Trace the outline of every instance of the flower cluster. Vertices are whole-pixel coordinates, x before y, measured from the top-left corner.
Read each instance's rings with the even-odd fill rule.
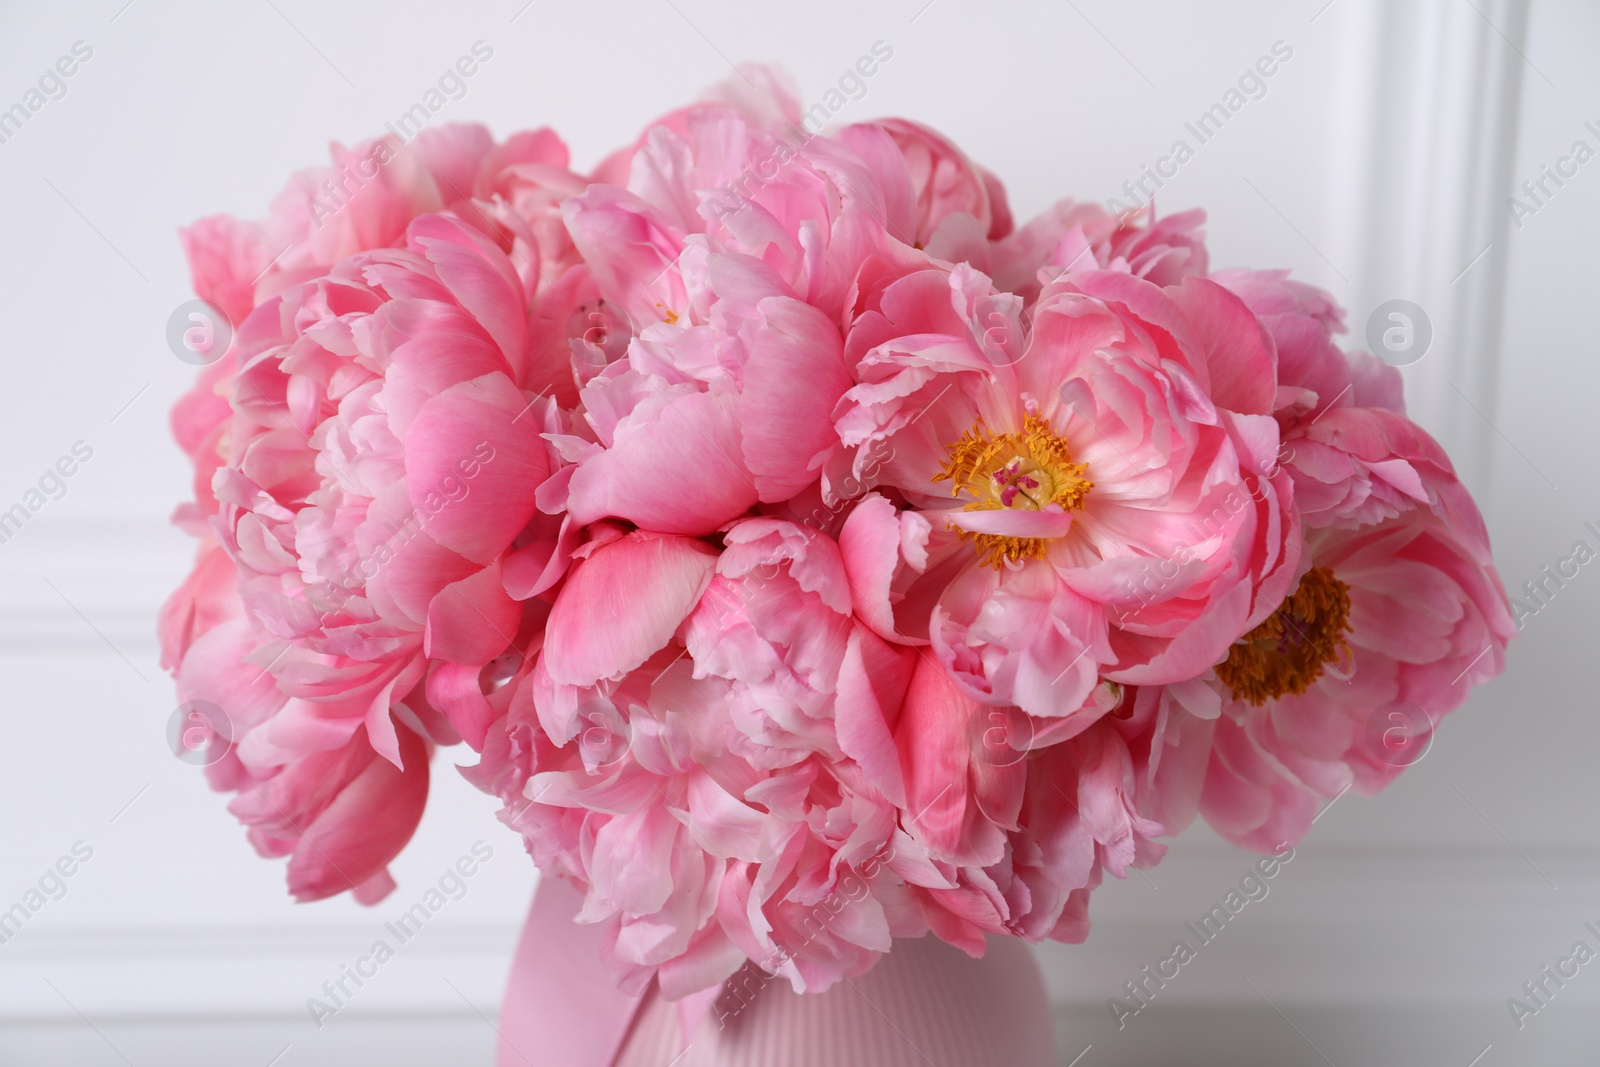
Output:
[[[1336,344],[1343,314],[1328,295],[1275,271],[1211,271],[1197,213],[1119,216],[1070,200],[1015,228],[1000,182],[935,131],[898,119],[811,136],[781,81],[754,71],[748,87],[668,115],[586,177],[547,130],[496,143],[476,126],[424,131],[328,221],[307,214],[320,174],[297,178],[264,225],[209,219],[185,233],[198,292],[238,324],[234,346],[176,407],[173,426],[197,473],[179,521],[203,539],[195,570],[164,610],[161,637],[183,699],[216,702],[234,725],[233,748],[209,770],[264,855],[290,855],[289,888],[304,900],[350,889],[369,902],[393,887],[386,870],[422,812],[432,747],[464,741],[480,758],[463,773],[501,802],[541,871],[575,882],[620,984],[677,997],[716,985],[749,959],[807,991],[865,972],[896,938],[932,933],[977,955],[989,934],[1081,941],[1101,877],[1152,863],[1197,813],[1238,844],[1269,849],[1303,835],[1323,796],[1382,787],[1404,763],[1385,750],[1393,717],[1425,730],[1501,669],[1512,622],[1478,513],[1439,446],[1404,415],[1398,371]]]

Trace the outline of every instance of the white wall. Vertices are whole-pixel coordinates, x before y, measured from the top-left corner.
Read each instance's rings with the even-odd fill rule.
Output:
[[[782,61],[814,96],[880,38],[895,55],[840,120],[901,113],[939,126],[1004,178],[1023,218],[1057,195],[1113,196],[1279,39],[1295,55],[1161,193],[1164,210],[1207,206],[1216,265],[1286,265],[1349,300],[1356,334],[1375,303],[1397,295],[1422,302],[1439,330],[1431,353],[1405,372],[1418,416],[1445,439],[1484,498],[1506,581],[1514,587],[1562,554],[1600,512],[1593,416],[1600,161],[1591,162],[1519,229],[1511,227],[1497,182],[1534,176],[1600,119],[1600,13],[1582,0],[1433,2],[1032,3],[738,4],[728,0],[579,4],[564,0],[381,4],[106,0],[0,7],[0,105],[80,39],[95,53],[0,154],[0,283],[8,387],[0,395],[0,506],[7,506],[79,439],[95,450],[68,490],[0,550],[0,646],[7,732],[0,750],[0,909],[81,839],[95,855],[0,954],[1,1063],[313,1063],[485,1061],[505,959],[534,875],[488,804],[438,760],[431,809],[396,870],[402,888],[374,912],[340,901],[296,908],[282,894],[282,868],[256,860],[218,798],[164,747],[173,691],[154,661],[153,611],[186,568],[190,544],[164,520],[185,489],[186,467],[165,433],[165,411],[190,376],[163,344],[165,318],[189,293],[174,228],[215,210],[258,216],[291,168],[322,160],[326,140],[370,137],[480,37],[496,52],[448,117],[485,120],[498,132],[549,122],[585,165],[746,57]],[[1448,1063],[1574,1063],[1599,1040],[1600,973],[1584,972],[1519,1034],[1504,1002],[1600,918],[1600,832],[1595,825],[1597,577],[1585,572],[1530,623],[1507,673],[1448,722],[1431,754],[1378,800],[1339,800],[1263,900],[1119,1034],[1104,1003],[1242,875],[1250,860],[1197,829],[1153,872],[1100,890],[1091,942],[1042,953],[1062,1010],[1064,1062],[1092,1043],[1082,1067],[1118,1063]],[[469,890],[320,1033],[304,1002],[478,837],[496,852]]]

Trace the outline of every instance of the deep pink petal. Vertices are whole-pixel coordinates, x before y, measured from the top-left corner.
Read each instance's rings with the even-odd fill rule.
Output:
[[[906,787],[894,736],[916,652],[890,645],[859,626],[852,634],[840,667],[835,706],[835,724],[841,751],[859,763],[871,782],[891,802],[902,808],[906,805]]]
[[[449,663],[481,665],[498,656],[515,639],[521,615],[520,605],[508,595],[503,584],[500,564],[496,562],[472,575],[448,585],[434,598],[429,607],[423,647],[428,657]]]
[[[652,418],[621,426],[613,445],[584,460],[572,476],[568,507],[575,521],[589,523],[608,516],[625,519],[642,527],[667,533],[705,535],[748,510],[758,500],[755,483],[741,461],[740,430],[732,398],[695,393],[676,397],[662,405]]]
[[[507,547],[535,513],[535,491],[548,474],[548,458],[535,419],[520,416],[528,403],[505,375],[491,374],[455,385],[424,403],[406,435],[406,470],[408,494],[413,506],[425,517],[425,528],[432,540],[470,560],[486,566]]]
[[[837,330],[820,311],[792,299],[771,296],[760,303],[761,324],[751,342],[749,359],[745,366],[739,413],[745,457],[763,501],[786,500],[817,479],[822,454],[837,443],[831,417],[835,404],[852,383],[842,363],[842,343]]]
[[[320,899],[357,887],[382,872],[414,833],[426,800],[429,778],[427,745],[410,730],[402,730],[400,747],[406,770],[374,755],[305,830],[304,838],[288,863],[289,891],[301,902]]]
[[[690,538],[636,531],[597,550],[573,569],[555,603],[548,622],[543,661],[552,679],[560,685],[591,686],[603,678],[616,678],[644,663],[653,653],[664,647],[700,598],[710,580],[716,552],[708,546]]]
[[[895,733],[906,787],[907,828],[936,855],[952,856],[960,853],[967,807],[967,780],[970,749],[969,722],[979,716],[979,706],[957,689],[938,665],[925,655],[918,655]]]

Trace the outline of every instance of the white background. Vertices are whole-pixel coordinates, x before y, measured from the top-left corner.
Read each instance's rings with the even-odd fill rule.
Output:
[[[0,951],[0,1064],[489,1063],[498,990],[534,876],[518,845],[440,754],[424,825],[395,868],[401,889],[373,911],[342,900],[296,907],[199,776],[164,747],[173,689],[155,663],[154,610],[187,569],[191,543],[165,520],[186,491],[187,466],[167,436],[164,413],[191,376],[163,342],[168,313],[191,294],[175,228],[214,211],[259,217],[291,169],[324,161],[327,142],[375,136],[480,38],[495,55],[435,120],[480,119],[498,134],[549,123],[585,167],[746,58],[784,64],[810,104],[879,39],[895,54],[837,121],[901,114],[938,126],[1006,181],[1020,221],[1063,194],[1104,200],[1158,156],[1279,39],[1295,55],[1160,194],[1163,211],[1206,206],[1214,265],[1288,266],[1347,301],[1356,338],[1375,304],[1396,296],[1421,302],[1435,322],[1433,350],[1405,373],[1415,414],[1446,442],[1484,504],[1507,586],[1517,589],[1600,520],[1595,421],[1600,160],[1593,161],[1516,227],[1504,199],[1600,124],[1600,10],[1585,0],[1305,0],[1212,4],[945,0],[809,4],[459,0],[450,4],[147,0],[0,5],[0,109],[80,39],[95,54],[0,153],[1,510],[80,439],[95,455],[0,554],[0,655],[5,729],[0,749],[0,910],[80,839],[95,850],[68,888]],[[1062,1064],[1354,1064],[1589,1064],[1600,1047],[1600,963],[1587,968],[1519,1032],[1505,1001],[1600,922],[1600,717],[1595,716],[1600,576],[1587,568],[1527,624],[1505,674],[1447,722],[1430,754],[1379,799],[1343,798],[1325,814],[1272,887],[1119,1034],[1105,1003],[1243,875],[1251,860],[1196,827],[1155,870],[1098,892],[1089,944],[1040,951],[1060,1010]],[[479,838],[495,855],[451,905],[321,1032],[304,1003]]]

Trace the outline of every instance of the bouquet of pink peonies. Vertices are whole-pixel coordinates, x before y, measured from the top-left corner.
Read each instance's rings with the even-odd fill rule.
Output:
[[[264,856],[288,855],[289,890],[302,901],[348,891],[371,903],[395,886],[386,870],[421,818],[433,747],[465,742],[479,757],[463,774],[494,796],[542,872],[574,883],[619,985],[679,996],[713,987],[750,960],[807,992],[864,972],[896,939],[929,933],[978,955],[990,934],[1080,942],[1101,877],[1152,864],[1198,813],[1230,841],[1267,851],[1304,834],[1324,797],[1384,787],[1476,684],[1500,673],[1513,624],[1480,516],[1440,447],[1404,415],[1399,372],[1369,355],[1340,350],[1343,313],[1329,295],[1276,271],[1210,271],[1199,213],[1118,215],[1068,200],[1016,229],[999,181],[927,127],[893,119],[812,135],[780,79],[753,69],[705,103],[671,113],[585,176],[548,129],[495,142],[481,126],[443,127],[333,155],[385,161],[351,197],[325,203],[335,169],[297,176],[260,225],[212,217],[184,232],[197,293],[233,324],[232,343],[174,409],[173,431],[195,465],[194,495],[177,520],[202,540],[195,568],[161,615],[163,654],[183,701],[209,706],[227,742],[207,771]]]

